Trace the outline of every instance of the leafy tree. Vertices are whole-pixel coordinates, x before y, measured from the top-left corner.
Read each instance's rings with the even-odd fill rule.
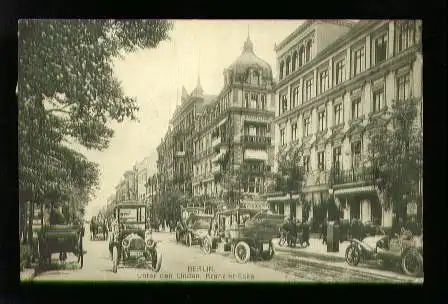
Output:
[[[297,193],[302,196],[300,201],[304,202],[302,189],[304,184],[305,172],[303,165],[303,147],[296,144],[291,143],[286,147],[278,152],[277,157],[278,170],[277,173],[273,175],[275,182],[276,190],[284,193],[289,195],[291,201],[293,200],[292,197],[293,193]]]
[[[423,138],[422,129],[418,117],[418,107],[421,100],[413,99],[398,103],[394,107],[388,124],[383,124],[378,126],[370,132],[371,138],[371,142],[369,146],[369,160],[374,168],[376,180],[376,185],[383,197],[383,202],[386,209],[392,209],[398,218],[404,219],[407,213],[407,203],[414,199],[418,201],[422,199],[415,196],[418,191],[418,185],[422,178],[423,170],[423,153],[422,146]]]
[[[113,60],[138,49],[156,47],[158,43],[168,38],[168,33],[172,26],[171,22],[160,20],[134,21],[128,20],[92,20],[88,21],[74,20],[20,20],[18,33],[19,47],[18,82],[17,86],[19,115],[18,123],[19,145],[19,189],[30,189],[34,194],[33,201],[48,202],[53,207],[55,202],[66,202],[80,199],[88,200],[97,184],[99,174],[97,165],[89,161],[81,154],[65,145],[75,141],[89,149],[104,150],[114,134],[110,126],[111,121],[121,122],[125,119],[136,119],[135,114],[138,110],[135,99],[124,95],[120,82],[113,75]],[[72,193],[74,188],[80,189],[82,196]],[[82,212],[83,203],[77,207]]]

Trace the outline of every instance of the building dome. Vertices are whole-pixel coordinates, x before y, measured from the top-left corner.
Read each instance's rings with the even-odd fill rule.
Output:
[[[269,64],[257,56],[255,55],[252,41],[251,41],[249,35],[244,44],[242,54],[229,66],[228,70],[233,71],[234,74],[240,74],[247,73],[250,69],[255,70],[262,70],[263,79],[264,78],[272,79],[272,70]]]

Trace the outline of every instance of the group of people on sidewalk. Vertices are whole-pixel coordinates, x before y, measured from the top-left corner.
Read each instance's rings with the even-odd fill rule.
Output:
[[[303,247],[304,246],[310,246],[309,240],[310,238],[310,220],[301,222],[292,217],[288,217],[290,218],[286,218],[282,227],[282,234],[281,238],[285,240],[289,247],[294,247],[298,244]]]

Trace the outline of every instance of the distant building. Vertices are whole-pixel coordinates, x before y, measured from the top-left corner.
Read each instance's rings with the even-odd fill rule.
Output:
[[[381,194],[374,188],[369,173],[369,165],[365,163],[370,139],[365,130],[386,119],[394,104],[413,98],[422,99],[422,62],[420,50],[421,34],[417,21],[388,21],[374,20],[355,23],[343,21],[307,21],[276,47],[279,75],[279,81],[276,87],[275,150],[280,151],[290,142],[305,147],[304,166],[307,172],[304,190],[306,200],[313,205],[306,217],[298,195],[292,202],[282,194],[273,194],[268,200],[274,212],[299,218],[312,218],[319,221],[327,215],[321,203],[333,192],[342,212],[341,216],[346,219],[359,218],[364,222],[371,221],[386,226],[391,226],[392,214],[381,207]],[[338,173],[337,178],[330,180],[330,172],[334,168]]]

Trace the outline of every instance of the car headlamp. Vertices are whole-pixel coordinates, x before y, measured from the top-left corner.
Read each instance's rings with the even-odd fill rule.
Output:
[[[122,246],[125,248],[128,248],[130,244],[130,241],[128,239],[124,239],[122,242]]]

